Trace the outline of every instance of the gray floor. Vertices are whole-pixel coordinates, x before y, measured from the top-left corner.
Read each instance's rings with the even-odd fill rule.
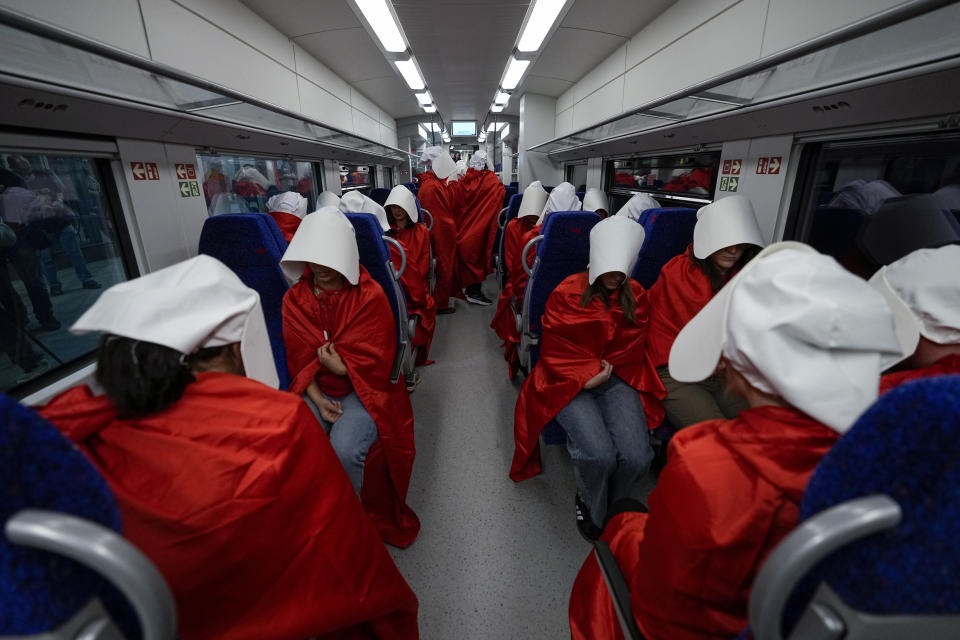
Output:
[[[455,315],[439,316],[431,354],[436,363],[421,369],[423,381],[412,396],[415,415],[417,453],[408,500],[419,516],[423,527],[416,542],[407,550],[390,549],[396,563],[420,599],[420,636],[425,640],[457,639],[539,639],[568,638],[567,607],[572,582],[591,548],[576,532],[573,501],[575,483],[570,461],[564,446],[543,447],[544,473],[517,485],[507,476],[513,453],[513,411],[522,378],[511,384],[497,338],[489,327],[495,308],[458,303]],[[648,477],[637,489],[638,497],[646,497],[654,481]],[[485,294],[495,301],[496,283],[489,279],[484,285]]]

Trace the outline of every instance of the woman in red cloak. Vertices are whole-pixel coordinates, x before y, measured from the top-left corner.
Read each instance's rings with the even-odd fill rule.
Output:
[[[412,408],[403,381],[390,382],[390,371],[396,348],[395,325],[385,293],[360,264],[354,228],[340,210],[328,206],[306,216],[280,263],[289,280],[303,274],[284,297],[282,309],[284,337],[292,392],[303,395],[330,436],[331,443],[385,542],[401,547],[411,545],[419,530],[419,520],[405,502],[415,452]]]
[[[702,309],[724,284],[754,256],[764,244],[750,201],[741,196],[729,196],[700,209],[692,243],[685,252],[671,259],[662,269],[659,278],[649,290],[651,318],[647,344],[648,356],[667,390],[667,397],[664,403],[667,418],[675,427],[680,428],[707,420],[734,417],[747,406],[741,397],[724,389],[716,375],[695,383],[682,383],[672,378],[667,367],[668,355],[674,340],[685,324]]]
[[[99,396],[83,385],[55,397],[41,412],[92,460],[112,488],[122,515],[125,535],[157,565],[174,594],[178,611],[178,635],[186,640],[320,637],[341,640],[362,638],[417,639],[417,599],[397,570],[355,494],[325,435],[304,403],[295,395],[276,390],[277,378],[258,295],[215,259],[203,255],[108,289],[71,329],[75,332],[103,331],[96,376],[106,395]]]
[[[520,336],[515,317],[522,304],[523,295],[528,277],[521,264],[521,251],[530,238],[535,237],[537,221],[549,196],[538,181],[534,181],[524,190],[517,218],[508,221],[503,233],[504,257],[507,268],[507,279],[499,296],[497,308],[490,326],[503,341],[504,357],[508,364],[511,380],[516,374],[520,364],[517,347],[520,341]],[[529,255],[528,261],[532,262],[533,256]]]
[[[456,165],[446,150],[438,146],[426,148],[420,160],[430,167],[427,172],[417,174],[418,188],[418,197],[423,208],[427,209],[433,217],[434,225],[431,233],[433,237],[437,261],[437,279],[434,296],[439,314],[452,313],[456,310],[449,299],[459,291],[454,278],[457,258],[457,233],[455,221],[458,213],[453,192],[454,188],[449,187],[443,182],[456,172]]]
[[[392,189],[385,203],[389,225],[388,235],[394,238],[403,246],[407,260],[401,282],[407,297],[408,314],[419,317],[412,343],[417,349],[416,365],[427,365],[429,350],[435,328],[436,312],[436,304],[429,290],[430,248],[430,235],[425,225],[418,224],[419,216],[415,198],[411,192],[403,185],[398,185]],[[391,251],[395,268],[399,269],[401,265],[399,252]],[[416,378],[412,381],[408,381],[408,388],[415,385],[420,380]]]
[[[623,512],[612,517],[603,535],[628,583],[633,613],[642,635],[650,640],[703,640],[735,637],[747,624],[747,606],[754,577],[769,553],[796,524],[803,491],[819,460],[875,399],[883,362],[895,361],[902,354],[890,308],[874,290],[829,258],[800,243],[779,243],[761,252],[684,327],[674,342],[669,358],[670,373],[678,380],[691,381],[710,377],[719,365],[729,384],[746,398],[751,406],[734,419],[707,421],[678,432],[669,443],[669,461],[649,499],[649,512]],[[623,638],[603,577],[592,554],[586,561],[574,583],[569,610],[573,640]]]
[[[457,222],[457,235],[458,257],[456,276],[459,285],[463,287],[467,301],[475,304],[488,305],[492,303],[482,293],[481,284],[489,272],[489,263],[497,228],[497,214],[501,210],[505,191],[505,187],[496,174],[487,168],[487,153],[481,150],[475,153],[470,159],[470,167],[459,181],[460,205],[460,216]]]
[[[590,262],[588,272],[572,275],[559,284],[548,299],[543,319],[540,359],[521,389],[515,411],[515,451],[510,476],[516,482],[540,473],[538,438],[544,426],[554,418],[567,433],[567,444],[576,472],[578,491],[576,499],[578,527],[586,537],[597,538],[605,523],[608,506],[628,495],[653,458],[646,425],[659,422],[662,388],[655,372],[644,357],[648,310],[644,289],[628,276],[643,244],[644,228],[622,217],[613,217],[596,224],[590,232]]]
[[[934,249],[919,249],[880,269],[869,281],[872,286],[885,295],[891,307],[913,327],[914,331],[904,334],[903,343],[907,357],[894,371],[883,376],[881,383],[881,394],[908,381],[932,376],[960,374],[960,281],[956,278],[960,270],[960,245],[947,245]]]
[[[307,212],[308,200],[298,193],[287,191],[271,197],[267,202],[267,207],[269,214],[277,224],[285,239],[289,243]]]

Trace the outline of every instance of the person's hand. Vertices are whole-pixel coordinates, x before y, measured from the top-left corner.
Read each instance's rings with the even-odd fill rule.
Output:
[[[583,389],[593,389],[607,382],[610,378],[613,372],[613,366],[608,362],[602,359],[601,364],[601,371],[588,380],[584,385]]]
[[[337,352],[333,342],[327,342],[317,350],[317,357],[321,364],[329,371],[338,376],[347,376],[347,369],[345,364]]]
[[[340,401],[331,400],[322,395],[321,394],[316,403],[322,418],[327,422],[331,424],[335,422],[343,413],[342,405]]]

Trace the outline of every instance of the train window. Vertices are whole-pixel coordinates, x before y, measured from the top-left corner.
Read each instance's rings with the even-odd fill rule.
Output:
[[[67,329],[88,309],[105,288],[137,275],[132,260],[125,260],[121,242],[129,242],[121,219],[117,214],[108,161],[84,157],[47,154],[30,154],[0,150],[0,335],[0,391],[20,395],[36,388],[52,377],[88,357],[95,350],[98,338],[95,334],[75,336]]]
[[[351,190],[359,190],[368,195],[374,185],[370,166],[341,164],[340,167],[340,175],[341,191],[344,193]]]
[[[940,135],[837,142],[809,145],[805,150],[796,187],[800,196],[795,198],[784,236],[807,242],[822,252],[833,256],[854,273],[868,277],[881,266],[914,249],[942,244],[960,237],[960,135]],[[921,194],[933,194],[933,199],[902,198]]]
[[[613,197],[614,209],[618,208],[636,192],[647,192],[666,201],[675,200],[704,204],[710,201],[715,188],[717,169],[721,155],[719,151],[691,154],[621,159],[610,161],[608,165],[608,191]]]
[[[585,164],[574,164],[566,166],[566,181],[572,184],[577,191],[586,191],[587,165]]]
[[[197,159],[203,179],[203,190],[210,216],[228,213],[267,212],[267,201],[271,196],[284,191],[296,191],[308,199],[308,211],[313,211],[317,200],[318,188],[313,164],[309,162],[248,156],[210,155],[198,155]]]

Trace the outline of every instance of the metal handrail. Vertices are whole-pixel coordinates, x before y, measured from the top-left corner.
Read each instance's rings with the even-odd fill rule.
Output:
[[[385,241],[393,246],[400,252],[401,260],[401,266],[394,274],[394,279],[399,281],[405,270],[407,263],[407,259],[405,251],[402,245],[395,239],[386,235],[381,236]]]
[[[527,242],[522,251],[521,258],[521,263],[522,267],[528,276],[532,277],[534,273],[530,266],[527,263],[527,256],[529,249],[535,245],[544,238],[543,233],[533,238]]]
[[[425,214],[429,218],[429,222],[426,224],[428,231],[432,231],[434,224],[434,218],[432,214],[426,209],[421,207],[421,214]]]

